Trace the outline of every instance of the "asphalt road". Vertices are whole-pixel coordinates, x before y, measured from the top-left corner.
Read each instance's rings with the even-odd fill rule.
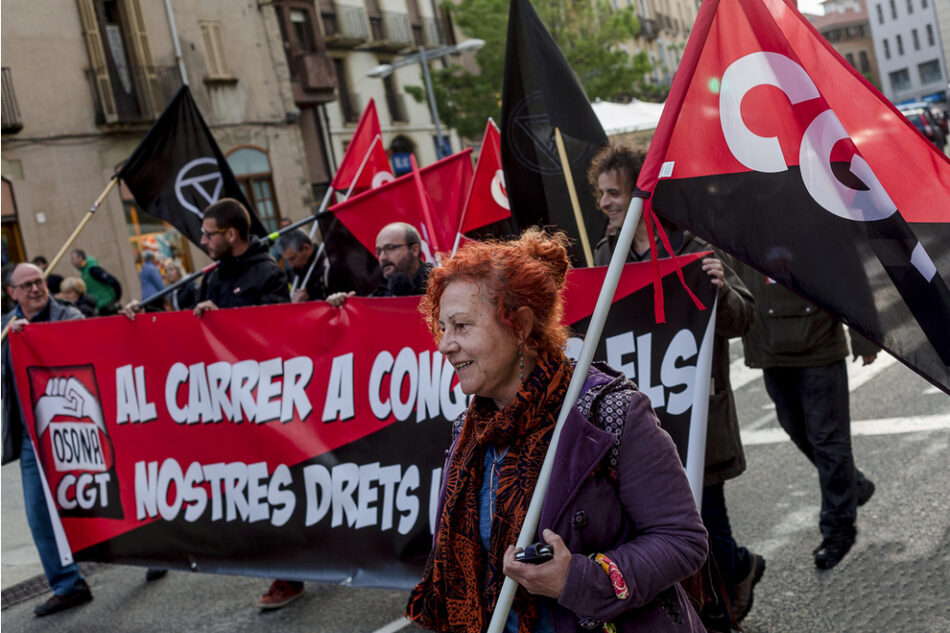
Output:
[[[746,370],[739,361],[732,366],[748,461],[747,473],[726,485],[736,539],[767,558],[767,570],[756,591],[754,607],[743,625],[751,633],[907,631],[933,633],[950,632],[950,602],[946,597],[950,571],[950,398],[884,355],[868,368],[851,367],[853,442],[858,466],[878,484],[875,496],[860,512],[858,542],[846,559],[832,571],[817,572],[810,553],[820,539],[817,524],[819,496],[815,469],[797,452],[778,427],[759,373]],[[170,572],[166,578],[146,585],[142,568],[103,565],[91,567],[87,575],[96,599],[89,605],[43,619],[35,619],[31,609],[50,594],[42,593],[12,604],[29,584],[21,581],[30,574],[29,543],[19,503],[18,470],[3,467],[2,523],[3,533],[2,565],[4,602],[0,623],[5,632],[178,631],[221,632],[284,631],[379,633],[414,630],[401,619],[406,593],[308,584],[304,597],[281,611],[262,615],[253,603],[269,582],[265,579]],[[734,356],[741,352],[741,345],[733,345]]]

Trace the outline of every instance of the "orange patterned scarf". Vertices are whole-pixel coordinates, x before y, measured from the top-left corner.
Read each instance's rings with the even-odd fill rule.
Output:
[[[507,546],[516,542],[573,372],[572,366],[563,354],[540,356],[533,372],[523,383],[513,402],[499,411],[489,399],[476,397],[470,407],[455,451],[446,474],[446,490],[437,536],[421,581],[412,591],[407,608],[407,616],[428,629],[448,633],[482,633],[488,624],[503,582],[503,557]],[[485,454],[489,445],[509,448],[501,467],[491,526],[490,548],[486,553],[481,543],[479,531],[479,494],[483,479]],[[532,631],[539,618],[539,598],[519,588],[513,604],[520,633]]]

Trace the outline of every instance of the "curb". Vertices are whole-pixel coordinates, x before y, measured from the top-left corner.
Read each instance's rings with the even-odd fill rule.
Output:
[[[35,597],[51,591],[44,574],[41,574],[3,590],[0,594],[0,610],[5,610],[10,607],[21,603]],[[106,563],[94,563],[80,563],[80,573],[85,576],[89,576],[110,565]]]

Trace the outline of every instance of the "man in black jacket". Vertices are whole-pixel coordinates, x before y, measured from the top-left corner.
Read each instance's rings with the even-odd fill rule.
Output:
[[[204,210],[201,234],[201,243],[210,257],[219,262],[218,267],[202,279],[199,302],[193,312],[199,317],[211,309],[250,306],[289,302],[290,298],[286,277],[269,252],[268,246],[250,233],[250,215],[240,202],[226,197]]]
[[[349,277],[342,266],[334,265],[328,257],[325,250],[321,252],[304,231],[297,229],[281,236],[277,242],[277,249],[283,260],[289,264],[292,274],[296,276],[298,285],[291,299],[294,303],[304,301],[325,300],[327,296],[336,292],[349,289]]]
[[[40,474],[40,467],[29,434],[25,428],[15,388],[12,359],[8,341],[4,340],[2,347],[3,376],[2,381],[2,407],[3,465],[19,458],[27,521],[53,596],[33,609],[37,616],[44,616],[92,601],[92,594],[75,563],[62,566]],[[70,320],[84,318],[73,305],[58,302],[50,296],[42,271],[36,265],[24,263],[15,267],[6,283],[8,293],[17,304],[16,308],[1,319],[3,328],[12,321],[11,332],[19,332],[32,323]]]

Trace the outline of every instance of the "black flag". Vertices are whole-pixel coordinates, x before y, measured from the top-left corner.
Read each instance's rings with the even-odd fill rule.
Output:
[[[248,201],[192,99],[188,86],[183,86],[118,173],[118,177],[124,181],[143,210],[170,223],[195,244],[200,245],[202,216],[204,208],[223,198],[233,198],[241,202],[249,211],[251,218],[251,232],[263,238],[267,233]]]
[[[528,0],[511,0],[509,16],[501,120],[501,154],[512,218],[516,232],[531,225],[552,226],[565,231],[573,242],[571,257],[576,266],[586,265],[579,234],[555,140],[554,127],[561,131],[591,250],[602,236],[606,225],[606,217],[599,211],[585,173],[595,152],[607,143],[607,138],[580,83]]]

